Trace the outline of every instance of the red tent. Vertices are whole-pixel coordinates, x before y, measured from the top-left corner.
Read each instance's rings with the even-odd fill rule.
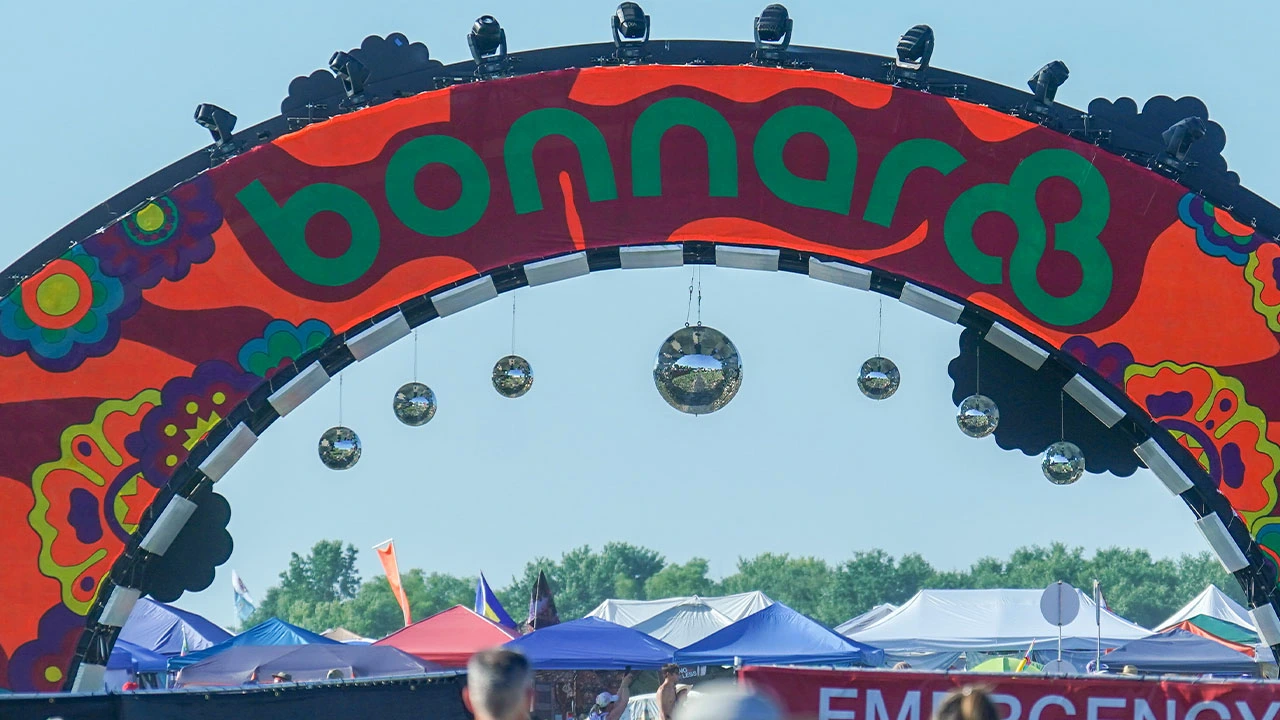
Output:
[[[421,659],[451,668],[465,667],[471,656],[478,651],[498,646],[512,640],[515,636],[494,623],[463,606],[458,605],[406,627],[378,641],[374,645],[393,647]]]

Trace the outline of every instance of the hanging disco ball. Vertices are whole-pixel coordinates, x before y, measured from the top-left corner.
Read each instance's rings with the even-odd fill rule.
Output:
[[[318,451],[320,459],[325,466],[333,470],[344,470],[349,469],[357,463],[361,455],[362,447],[359,437],[353,430],[343,426],[337,426],[329,429],[322,435],[318,445]]]
[[[890,360],[883,357],[877,356],[869,359],[862,364],[857,382],[860,391],[866,396],[874,400],[884,400],[893,395],[900,386],[900,374],[896,365]]]
[[[653,376],[658,392],[669,405],[682,412],[695,415],[709,414],[722,408],[734,398],[742,383],[742,367],[739,353],[733,342],[718,330],[700,325],[680,329],[668,337],[659,348],[655,362]]]
[[[492,382],[496,391],[503,396],[509,398],[518,398],[527,393],[533,384],[534,378],[531,366],[524,358],[514,355],[510,355],[500,359],[494,366],[492,374]]]
[[[1058,485],[1070,485],[1079,480],[1085,470],[1085,458],[1080,448],[1071,442],[1061,441],[1051,445],[1046,449],[1042,462],[1042,470],[1046,478],[1052,483]]]
[[[957,425],[964,434],[973,438],[981,438],[989,435],[995,431],[999,423],[1000,415],[998,407],[993,400],[983,395],[977,394],[965,398],[960,405],[956,419]]]
[[[416,382],[412,382],[404,385],[398,389],[393,398],[393,411],[397,419],[405,425],[416,427],[426,424],[433,418],[437,408],[435,393],[426,385]]]

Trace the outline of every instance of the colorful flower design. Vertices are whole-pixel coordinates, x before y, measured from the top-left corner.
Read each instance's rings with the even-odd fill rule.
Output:
[[[61,458],[38,466],[31,479],[35,502],[29,516],[31,526],[41,538],[40,572],[61,582],[63,603],[77,614],[86,615],[114,559],[122,552],[129,534],[136,530],[142,514],[156,496],[157,488],[140,481],[138,463],[125,449],[125,439],[139,428],[145,415],[160,402],[161,392],[147,389],[130,400],[107,400],[99,405],[90,423],[68,427],[61,436]]]
[[[1063,344],[1062,349],[1088,368],[1092,369],[1105,379],[1118,387],[1124,388],[1125,370],[1134,362],[1133,354],[1125,345],[1118,343],[1108,343],[1100,347],[1090,338],[1083,336],[1075,336],[1070,338]]]
[[[168,481],[177,465],[184,461],[191,449],[261,382],[258,378],[220,360],[211,360],[199,365],[191,377],[176,378],[167,382],[160,392],[159,407],[145,417],[137,431],[126,439],[125,446],[141,463],[141,476],[154,487],[161,487]]]
[[[53,372],[66,372],[78,366],[87,358],[108,355],[115,347],[119,338],[121,321],[137,311],[139,297],[117,279],[103,274],[96,259],[79,247],[75,247],[43,268],[0,301],[0,355],[13,356],[26,352],[37,365]]]
[[[6,687],[39,692],[56,692],[62,689],[66,680],[65,669],[71,664],[84,626],[84,618],[59,603],[46,611],[39,621],[37,638],[18,647],[8,661],[7,676],[0,676]]]
[[[216,247],[211,234],[220,227],[223,221],[222,211],[214,199],[212,183],[206,174],[200,176],[149,202],[110,228],[85,240],[83,246],[100,259],[102,272],[142,289],[154,287],[163,279],[174,281],[184,278],[192,266],[210,260]]]
[[[1180,365],[1167,361],[1154,366],[1131,365],[1126,372],[1126,392],[1140,403],[1157,423],[1171,433],[1206,471],[1216,486],[1249,525],[1274,509],[1277,497],[1275,477],[1280,465],[1280,447],[1266,437],[1267,419],[1261,410],[1248,404],[1240,381],[1202,364]]]
[[[310,319],[295,327],[290,321],[277,319],[268,323],[261,337],[248,341],[238,352],[238,362],[243,369],[260,377],[268,378],[282,367],[323,344],[333,333],[327,324],[319,320]]]
[[[1222,257],[1239,266],[1245,265],[1251,253],[1265,242],[1266,238],[1251,227],[1238,221],[1228,212],[1216,207],[1195,193],[1187,193],[1179,203],[1179,216],[1183,223],[1196,230],[1197,244],[1202,251],[1214,257]]]
[[[1280,244],[1268,242],[1260,245],[1254,253],[1250,255],[1245,270],[1245,277],[1253,289],[1253,308],[1266,319],[1269,329],[1275,332],[1280,332]]]

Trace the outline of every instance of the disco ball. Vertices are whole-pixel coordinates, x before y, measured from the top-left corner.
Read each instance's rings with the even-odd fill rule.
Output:
[[[983,395],[973,395],[964,399],[960,405],[956,419],[957,425],[965,435],[975,438],[981,438],[989,435],[995,431],[999,423],[1000,415],[998,407],[993,400]]]
[[[869,359],[862,364],[857,382],[860,391],[866,396],[874,400],[884,400],[893,395],[900,386],[900,374],[896,365],[890,360],[883,357],[877,356]]]
[[[655,362],[653,376],[658,392],[669,405],[682,412],[697,415],[708,414],[719,410],[731,401],[739,390],[742,380],[742,367],[739,353],[733,342],[718,330],[700,325],[680,329],[668,337],[659,348]]]
[[[437,408],[435,393],[426,385],[416,382],[411,382],[400,387],[395,394],[393,400],[393,411],[397,419],[404,424],[410,426],[420,426],[425,424],[433,418]]]
[[[514,355],[510,355],[500,359],[493,368],[492,377],[493,386],[498,393],[507,398],[518,398],[527,393],[533,384],[534,378],[531,366],[524,358]]]
[[[337,426],[329,429],[323,434],[319,442],[318,449],[320,459],[325,466],[334,470],[344,470],[349,469],[357,463],[361,455],[362,447],[361,442],[357,434],[349,428],[342,426]]]
[[[1075,483],[1081,477],[1085,470],[1085,458],[1079,447],[1069,442],[1064,441],[1054,443],[1046,449],[1042,463],[1042,470],[1046,478],[1051,482],[1057,485],[1067,485]]]

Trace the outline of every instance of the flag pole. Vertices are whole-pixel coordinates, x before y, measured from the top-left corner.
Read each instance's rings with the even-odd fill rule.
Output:
[[[1095,608],[1095,616],[1097,631],[1097,637],[1095,667],[1095,673],[1101,672],[1101,610],[1102,602],[1101,597],[1100,582],[1096,579],[1093,580],[1093,588]]]

